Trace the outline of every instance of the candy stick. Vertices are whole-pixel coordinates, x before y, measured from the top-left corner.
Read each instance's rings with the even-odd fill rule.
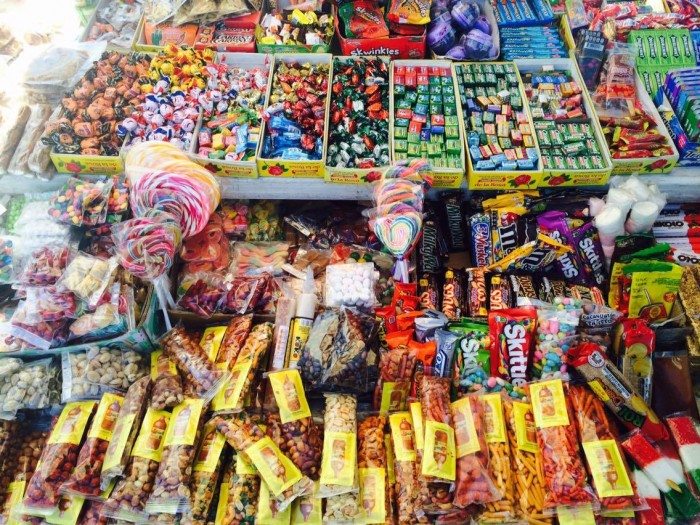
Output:
[[[641,233],[649,231],[658,217],[660,212],[660,208],[656,203],[649,201],[641,201],[643,202],[638,202],[633,205],[628,219],[625,224],[625,230],[629,233]]]
[[[700,490],[700,435],[693,419],[689,416],[678,415],[666,418],[666,422],[670,430],[671,435],[676,445],[682,463],[685,470],[693,481],[696,489]]]
[[[616,236],[624,234],[624,224],[626,213],[624,215],[621,209],[613,205],[608,204],[594,219],[608,264],[612,256],[614,248],[614,243]]]
[[[642,470],[636,469],[632,472],[639,496],[643,498],[649,507],[649,509],[637,512],[635,516],[639,525],[665,525],[663,507],[659,490],[656,486]]]
[[[682,516],[689,519],[700,513],[700,503],[694,497],[686,483],[684,476],[675,469],[668,458],[663,456],[659,450],[639,431],[635,431],[621,443],[627,453],[652,481],[660,491],[664,498],[668,500],[675,510]]]

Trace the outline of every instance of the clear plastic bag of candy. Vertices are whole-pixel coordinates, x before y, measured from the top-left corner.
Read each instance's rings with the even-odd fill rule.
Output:
[[[294,464],[248,415],[244,413],[239,413],[227,419],[218,416],[214,418],[217,428],[225,437],[227,441],[236,451],[240,455],[256,467],[262,480],[266,483],[273,496],[277,501],[279,510],[283,511],[297,498],[312,491],[313,483],[308,477],[304,476]]]
[[[102,466],[100,482],[100,489],[105,490],[113,480],[124,474],[130,455],[139,431],[148,405],[148,398],[151,391],[151,381],[149,377],[142,377],[131,385],[126,393],[117,419],[114,425],[113,433],[105,454],[105,458]]]
[[[537,312],[537,335],[536,346],[532,364],[533,376],[537,379],[556,378],[568,379],[569,375],[567,364],[567,354],[569,347],[568,339],[576,333],[582,311],[581,301],[571,298],[555,297],[553,305],[538,305]]]
[[[357,426],[357,400],[354,396],[346,394],[325,394],[324,431],[319,493],[319,497],[329,497],[349,493],[357,494],[359,487],[356,470],[357,454],[356,438]],[[346,512],[344,518],[354,518],[358,511],[356,507],[354,514]]]
[[[62,386],[61,395],[62,403],[88,399],[97,399],[105,391],[100,385],[89,382],[87,370],[88,362],[88,351],[79,351],[71,353],[65,353],[61,355],[62,367]]]
[[[84,301],[91,307],[95,307],[112,281],[118,265],[115,257],[105,260],[82,253],[77,253],[69,263],[61,277],[56,284],[58,288],[68,290]]]
[[[285,242],[236,242],[233,247],[230,269],[233,274],[246,274],[252,270],[257,270],[265,268],[269,268],[277,272],[281,270],[283,265],[287,263],[289,250],[289,244]]]
[[[194,274],[188,274],[182,278],[178,292],[184,289],[177,302],[178,307],[191,312],[203,318],[209,318],[221,307],[222,301],[225,297],[225,290],[223,277],[215,273],[203,272],[199,272]]]
[[[235,316],[229,323],[221,343],[215,362],[217,366],[225,363],[230,367],[234,365],[237,358],[251,330],[253,323],[253,315]]]
[[[125,291],[120,295],[121,286],[118,282],[112,285],[112,293],[100,300],[94,310],[84,312],[69,325],[69,341],[78,340],[83,343],[87,342],[113,338],[135,328],[135,320],[133,315],[134,305],[133,292],[130,287],[125,287]],[[122,312],[123,302],[127,302],[126,311]]]
[[[216,368],[213,362],[202,349],[197,341],[181,327],[175,327],[161,338],[160,343],[164,351],[175,363],[182,374],[185,382],[190,384],[194,389],[196,395],[208,401],[223,387],[228,375],[221,370]]]
[[[101,347],[94,346],[88,350],[86,372],[88,382],[98,386],[104,391],[126,392],[134,382],[148,374],[148,359],[136,351],[117,348]]]
[[[375,285],[379,277],[379,273],[375,271],[374,263],[368,263],[342,264],[332,264],[326,267],[325,296],[325,305],[330,307],[349,306],[354,306],[368,308],[377,304]]]
[[[205,403],[200,399],[187,398],[173,409],[170,422],[164,440],[164,447],[158,471],[154,483],[154,488],[148,500],[145,510],[151,514],[156,513],[174,514],[190,508],[190,482],[196,451],[196,447],[204,421]]]
[[[258,305],[265,291],[269,277],[268,273],[260,275],[238,275],[233,277],[231,281],[226,282],[225,289],[226,291],[221,303],[221,308],[223,312],[243,315],[241,314],[252,313],[257,310]]]
[[[21,302],[13,314],[8,332],[31,346],[45,350],[63,345],[67,342],[69,335],[69,326],[71,319],[62,315],[59,309],[64,303],[67,307],[69,315],[72,307],[75,316],[75,303],[70,294],[47,292],[39,288],[28,288],[24,291],[30,296]]]
[[[53,364],[52,359],[49,358],[25,363],[20,368],[12,367],[15,371],[9,372],[0,378],[0,413],[1,419],[13,419],[19,409],[39,409],[48,407],[52,401],[52,390],[56,385],[58,370]]]
[[[57,196],[50,202],[49,214],[57,221],[75,226],[95,226],[105,222],[108,208],[108,202],[111,192],[113,183],[111,179],[103,180],[98,179],[89,181],[71,177],[59,191]]]
[[[75,467],[67,481],[62,484],[60,489],[62,493],[91,498],[98,498],[102,491],[100,484],[102,469],[109,444],[113,436],[118,416],[124,401],[123,396],[107,393],[100,399],[97,410],[88,430],[86,439],[80,450]]]
[[[124,477],[118,481],[104,505],[104,515],[113,519],[123,519],[136,522],[149,518],[144,509],[152,490],[162,456],[166,433],[172,417],[169,412],[156,410],[149,408],[146,412],[133,448],[131,452],[130,461]]]
[[[50,435],[39,462],[39,466],[28,483],[24,500],[24,504],[27,510],[42,513],[50,512],[57,504],[59,499],[59,488],[68,478],[76,463],[81,442],[85,431],[97,405],[96,401],[85,401],[67,404],[63,409]]]
[[[151,354],[151,378],[153,385],[150,400],[150,406],[157,410],[162,410],[168,408],[172,408],[180,403],[184,398],[182,380],[175,364],[162,350],[157,350]]]

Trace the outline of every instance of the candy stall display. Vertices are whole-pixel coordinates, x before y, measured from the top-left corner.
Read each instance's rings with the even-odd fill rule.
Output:
[[[259,53],[328,53],[334,30],[333,16],[324,12],[309,10],[304,11],[296,7],[293,1],[286,6],[287,2],[279,2],[280,10],[274,10],[265,13],[256,28],[256,48]]]

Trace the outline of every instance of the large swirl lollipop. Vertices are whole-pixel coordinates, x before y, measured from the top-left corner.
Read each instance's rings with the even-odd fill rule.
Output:
[[[397,259],[394,277],[401,282],[409,282],[407,259],[419,240],[422,228],[423,214],[423,184],[425,180],[422,173],[429,167],[426,160],[414,160],[394,166],[387,171],[375,189],[374,195],[377,206],[373,213],[371,224],[376,235],[384,245]]]

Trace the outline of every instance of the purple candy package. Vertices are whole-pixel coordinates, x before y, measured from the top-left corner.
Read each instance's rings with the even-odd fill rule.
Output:
[[[556,264],[565,280],[569,283],[578,284],[584,284],[586,281],[582,263],[573,240],[573,236],[568,224],[566,214],[560,211],[554,210],[540,214],[537,218],[537,222],[540,232],[551,237],[560,243],[570,247],[572,251],[562,255],[556,260]]]

